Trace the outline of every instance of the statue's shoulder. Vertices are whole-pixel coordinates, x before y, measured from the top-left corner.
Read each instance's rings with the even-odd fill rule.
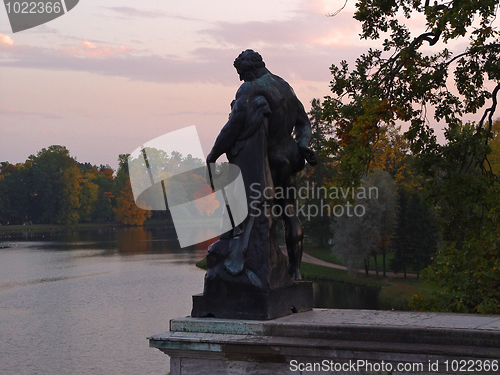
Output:
[[[236,93],[236,99],[240,98],[240,97],[248,95],[253,91],[254,91],[255,82],[244,82],[238,89]]]
[[[254,82],[259,86],[254,89],[258,94],[263,96],[272,102],[280,102],[284,99],[292,99],[295,95],[291,86],[282,78],[270,72],[264,75]]]
[[[270,72],[269,71],[269,76],[275,81],[279,84],[289,86],[289,84],[282,78],[281,77]]]
[[[267,97],[271,95],[273,97],[289,96],[293,91],[290,85],[282,78],[268,71],[267,73],[254,80],[244,82],[239,88],[236,94],[236,100],[243,97],[247,97],[262,96]]]

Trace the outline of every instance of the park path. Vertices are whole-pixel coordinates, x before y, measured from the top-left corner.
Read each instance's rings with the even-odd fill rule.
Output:
[[[304,252],[302,257],[302,261],[308,263],[327,267],[342,270],[347,270],[348,267],[328,262],[314,257]],[[396,274],[396,273],[386,271],[386,277],[390,278],[397,277],[403,278],[404,274],[400,273]],[[407,273],[407,278],[416,278],[417,274]],[[280,248],[286,256],[286,246],[280,246]],[[371,275],[376,275],[376,271],[370,270],[369,273]],[[358,270],[359,273],[365,273],[365,270]],[[382,274],[382,270],[379,270],[379,276],[383,275]]]

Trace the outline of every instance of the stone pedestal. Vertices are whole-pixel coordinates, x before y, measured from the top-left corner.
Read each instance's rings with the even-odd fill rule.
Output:
[[[276,232],[277,221],[263,213],[259,216],[249,218],[245,223],[249,236],[247,245],[248,249],[241,260],[241,272],[235,276],[227,271],[227,260],[231,253],[231,245],[238,247],[241,242],[245,242],[243,234],[235,239],[230,237],[221,239],[210,246],[207,255],[207,268],[203,293],[193,296],[193,302],[192,317],[210,317],[230,319],[242,319],[265,320],[277,318],[298,312],[310,311],[313,307],[313,295],[312,282],[294,282],[290,277],[287,271],[287,260],[278,246]]]
[[[254,290],[247,288],[242,288],[238,285],[221,283],[216,296],[212,295],[208,298],[202,294],[193,296],[193,307],[191,317],[211,317],[231,319],[244,319],[267,320],[288,315],[294,313],[308,311],[312,309],[313,303],[313,295],[312,282],[297,282],[280,288],[272,289],[268,291]]]
[[[208,318],[191,318],[175,319],[170,322],[170,331],[150,337],[150,346],[159,349],[171,357],[170,375],[203,375],[212,374],[225,375],[254,374],[258,375],[301,374],[390,374],[394,375],[429,374],[498,374],[500,370],[500,316],[487,316],[460,314],[422,313],[383,311],[314,309],[308,312],[294,314],[277,319],[264,321],[250,320],[231,320]]]

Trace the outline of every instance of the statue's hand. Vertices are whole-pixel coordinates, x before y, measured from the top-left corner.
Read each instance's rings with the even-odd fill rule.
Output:
[[[301,146],[299,144],[299,150],[301,155],[311,166],[315,166],[318,162],[317,156],[315,152],[311,149],[307,147]]]
[[[215,161],[211,161],[211,159],[207,158],[207,164],[206,179],[209,186],[215,191],[214,180],[215,180],[221,177],[222,173],[221,171],[216,168],[216,166]]]

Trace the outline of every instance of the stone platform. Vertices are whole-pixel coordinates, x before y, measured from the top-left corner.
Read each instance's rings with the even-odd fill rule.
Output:
[[[406,374],[500,374],[500,316],[488,316],[461,314],[425,313],[384,311],[315,309],[311,311],[266,321],[246,320],[232,320],[209,318],[185,318],[175,319],[170,322],[170,331],[149,337],[150,346],[159,349],[171,357],[171,375],[246,374],[264,375],[287,374]]]
[[[313,291],[312,282],[297,282],[280,288],[270,290],[265,293],[259,290],[252,291],[247,288],[242,288],[237,285],[216,285],[219,294],[213,293],[208,298],[201,294],[193,295],[193,308],[191,314],[192,317],[211,317],[227,319],[238,319],[269,320],[299,312],[303,312],[312,310],[313,304]]]

